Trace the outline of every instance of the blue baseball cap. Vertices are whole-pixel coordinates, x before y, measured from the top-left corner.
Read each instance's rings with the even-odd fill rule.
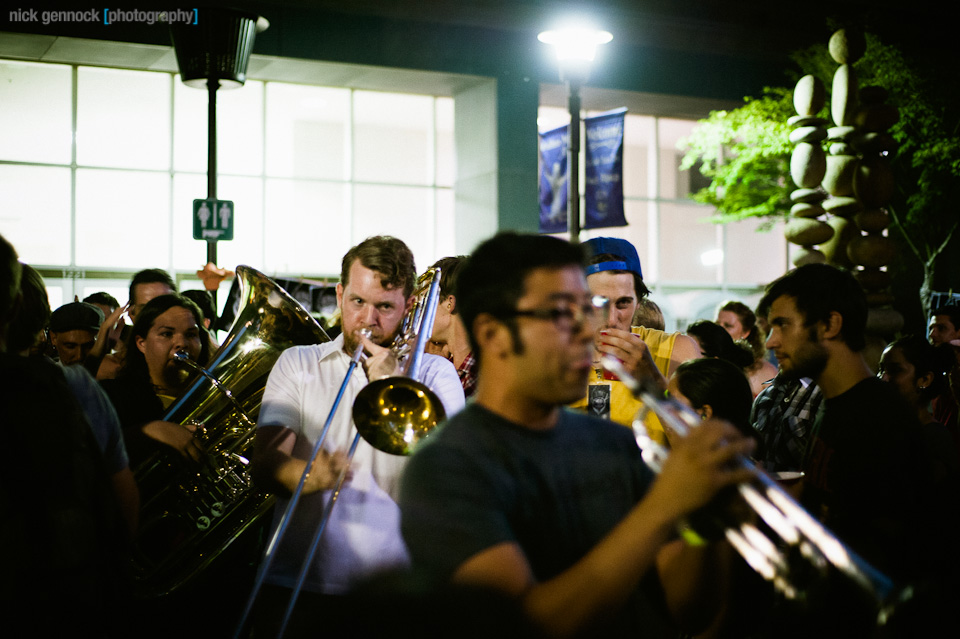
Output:
[[[612,270],[628,271],[637,275],[642,279],[643,275],[639,258],[635,247],[627,240],[609,237],[596,237],[582,243],[589,257],[606,254],[616,256],[617,260],[606,261],[587,266],[586,275]]]

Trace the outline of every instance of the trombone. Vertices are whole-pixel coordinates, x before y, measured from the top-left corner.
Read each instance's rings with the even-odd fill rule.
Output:
[[[332,493],[324,508],[299,573],[279,630],[278,638],[284,634],[333,508],[339,496],[361,436],[373,447],[390,454],[407,455],[419,441],[428,435],[446,416],[442,403],[433,391],[417,380],[426,343],[431,334],[439,295],[440,268],[431,268],[418,278],[414,305],[401,322],[400,330],[391,347],[401,362],[401,375],[371,381],[358,393],[353,405],[353,417],[357,430],[349,449],[347,462],[338,477]],[[296,488],[266,548],[251,592],[234,635],[235,639],[240,638],[280,543],[287,531],[311,468],[312,462],[320,451],[353,372],[364,357],[363,344],[358,344],[352,356],[346,373]],[[366,338],[370,332],[360,331]]]
[[[750,566],[788,599],[795,599],[803,594],[792,581],[791,567],[783,547],[795,549],[821,573],[832,567],[851,580],[866,593],[877,611],[876,624],[883,626],[900,605],[914,596],[912,586],[900,587],[846,546],[801,506],[777,483],[744,456],[736,462],[751,471],[754,480],[736,486],[737,494],[780,540],[772,539],[750,521],[725,522],[724,537]],[[603,367],[615,374],[644,404],[633,423],[634,432],[644,460],[652,470],[659,473],[669,453],[668,449],[650,438],[642,421],[647,411],[655,413],[665,427],[684,437],[701,422],[699,415],[683,404],[657,396],[626,371],[621,363],[613,357],[605,356],[602,361]]]

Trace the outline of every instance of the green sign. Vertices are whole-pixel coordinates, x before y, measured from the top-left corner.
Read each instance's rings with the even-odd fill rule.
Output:
[[[223,241],[232,240],[234,235],[234,201],[221,200],[193,199],[193,236],[194,240],[215,241]]]

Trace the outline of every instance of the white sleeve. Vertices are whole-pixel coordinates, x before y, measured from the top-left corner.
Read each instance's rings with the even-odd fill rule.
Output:
[[[290,347],[283,351],[271,371],[263,394],[262,403],[256,426],[281,426],[289,429],[298,434],[302,432],[301,395],[301,380],[302,374],[299,352],[301,347]]]
[[[464,407],[465,400],[462,386],[456,369],[450,361],[442,357],[431,354],[424,354],[421,371],[422,382],[431,389],[440,399],[444,407],[448,419]]]

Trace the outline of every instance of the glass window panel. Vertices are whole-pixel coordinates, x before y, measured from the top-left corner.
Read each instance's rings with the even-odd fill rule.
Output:
[[[710,214],[710,209],[699,205],[661,202],[660,207],[660,281],[668,282],[718,283],[719,264],[711,261],[711,257],[717,257],[715,251],[720,249],[717,226],[703,219]]]
[[[5,123],[0,128],[0,159],[30,162],[42,162],[68,164],[71,160],[72,128],[72,91],[71,67],[62,65],[40,64],[2,61],[0,65],[0,122]]]
[[[73,297],[72,291],[73,289],[73,281],[68,279],[58,278],[44,278],[44,282],[51,310],[55,310],[64,304],[68,300],[72,301]]]
[[[649,152],[654,139],[654,131],[655,119],[651,117],[627,114],[625,118],[624,131],[623,179],[624,197],[648,197],[652,195],[649,183]]]
[[[259,270],[263,269],[263,238],[262,183],[260,179],[231,176],[224,176],[218,180],[218,194],[220,199],[233,201],[236,212],[234,223],[234,240],[217,242],[218,266],[232,270],[239,264],[246,264]],[[200,269],[206,263],[207,245],[205,241],[193,239],[193,199],[204,199],[206,192],[206,178],[196,174],[178,174],[174,176],[173,238],[174,264],[176,269],[190,272]]]
[[[78,169],[76,179],[76,201],[77,265],[84,267],[113,267],[137,270],[145,268],[168,268],[170,261],[170,175],[162,173],[87,169]]]
[[[783,224],[778,222],[769,232],[756,232],[757,227],[763,222],[757,219],[749,219],[726,224],[723,228],[726,234],[725,244],[726,278],[728,282],[739,284],[752,284],[765,285],[783,274],[787,269],[786,241],[783,235]]]
[[[87,278],[82,281],[82,285],[78,294],[82,300],[91,295],[98,292],[104,292],[112,295],[121,306],[128,301],[129,293],[129,280]]]
[[[354,179],[360,181],[381,182],[407,184],[432,184],[433,137],[431,130],[433,123],[433,98],[425,96],[357,91],[354,95]]]
[[[428,262],[417,262],[422,271],[428,266],[442,257],[457,255],[456,251],[455,204],[455,192],[451,189],[437,189],[435,193],[436,211],[436,245],[434,253],[436,257]]]
[[[435,102],[436,114],[436,185],[453,187],[456,177],[456,155],[454,133],[454,100],[450,98],[436,98]]]
[[[279,177],[303,177],[337,179],[347,179],[349,175],[350,90],[268,83],[266,87],[267,146],[266,153],[266,170],[269,175]]]
[[[679,120],[661,117],[658,121],[659,143],[660,197],[669,199],[684,198],[691,192],[691,181],[690,170],[680,172],[679,167],[683,154],[679,149],[679,143],[683,138],[687,137],[696,125],[696,121],[690,120]]]
[[[263,167],[263,82],[247,81],[243,87],[231,90],[218,90],[217,95],[217,162],[219,174],[261,175]],[[182,83],[178,74],[174,84],[174,168],[178,171],[190,171],[206,173],[208,164],[208,91],[188,87]]]
[[[77,160],[79,165],[126,168],[168,169],[170,165],[170,102],[171,78],[170,74],[126,70],[80,67],[78,71]]]
[[[0,165],[0,232],[16,248],[21,260],[32,265],[69,266],[71,262],[71,194],[70,169],[63,167],[52,167]]]
[[[422,270],[430,264],[429,260],[435,255],[433,196],[433,189],[369,185],[354,185],[354,195],[353,238],[359,241],[371,235],[391,235],[402,239],[413,252],[418,269]]]
[[[294,276],[309,275],[338,277],[340,270],[341,258],[351,246],[350,218],[347,208],[349,186],[343,184],[279,179],[267,179],[265,244],[266,248],[265,265],[266,272]]]

